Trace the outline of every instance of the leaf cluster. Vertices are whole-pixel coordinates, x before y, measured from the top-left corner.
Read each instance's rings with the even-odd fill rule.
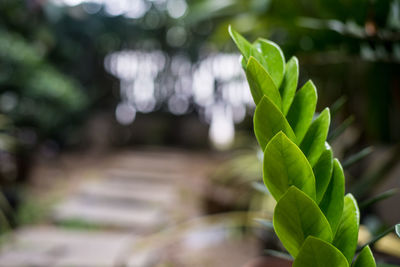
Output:
[[[296,56],[286,61],[280,47],[269,40],[259,39],[252,44],[230,27],[229,33],[243,56],[242,63],[256,107],[254,115],[254,132],[260,146],[264,152],[263,163],[263,182],[277,202],[274,212],[273,224],[275,232],[284,246],[294,259],[293,267],[309,266],[340,267],[376,266],[374,258],[369,247],[365,247],[353,262],[357,246],[359,226],[359,209],[355,198],[350,194],[345,195],[345,179],[342,167],[338,159],[334,158],[332,150],[327,140],[330,123],[330,111],[327,107],[321,113],[316,112],[317,90],[311,79],[298,89],[299,65]]]

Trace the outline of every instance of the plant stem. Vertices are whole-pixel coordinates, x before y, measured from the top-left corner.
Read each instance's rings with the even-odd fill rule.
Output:
[[[364,247],[373,245],[375,243],[388,234],[393,231],[394,231],[395,227],[395,225],[394,225],[383,232],[365,244],[359,248],[358,247],[357,252],[360,252]]]

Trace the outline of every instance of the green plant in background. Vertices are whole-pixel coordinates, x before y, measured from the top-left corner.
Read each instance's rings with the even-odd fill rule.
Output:
[[[242,65],[245,71],[256,106],[254,117],[254,132],[264,154],[263,165],[263,179],[270,193],[277,201],[273,220],[274,230],[284,246],[294,258],[293,266],[330,266],[334,267],[349,266],[377,266],[369,246],[365,246],[353,262],[356,251],[359,227],[359,210],[355,198],[350,194],[345,195],[345,180],[343,170],[339,161],[333,158],[333,152],[326,140],[330,124],[330,112],[328,108],[319,113],[315,112],[317,100],[317,92],[314,84],[310,80],[296,92],[299,72],[298,62],[295,56],[286,62],[283,54],[279,47],[271,41],[260,39],[251,44],[239,34],[230,28],[230,34],[243,56]]]

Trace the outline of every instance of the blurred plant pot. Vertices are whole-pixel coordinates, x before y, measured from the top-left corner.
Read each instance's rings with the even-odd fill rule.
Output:
[[[260,257],[252,260],[246,263],[243,267],[288,267],[292,266],[292,262],[282,259],[274,257],[270,257],[266,256],[267,257]]]

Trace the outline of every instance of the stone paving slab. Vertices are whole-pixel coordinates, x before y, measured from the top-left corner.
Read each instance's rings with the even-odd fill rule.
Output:
[[[143,203],[168,205],[178,200],[177,199],[177,194],[176,189],[173,185],[144,183],[139,181],[135,182],[111,182],[107,180],[102,181],[97,181],[87,182],[81,185],[76,194],[83,197],[90,198],[97,200],[105,199],[110,201],[115,200],[122,204],[124,201],[128,205],[134,205],[138,202]]]
[[[99,205],[74,197],[73,197],[58,205],[54,210],[53,215],[53,219],[57,222],[69,221],[74,220],[82,221],[99,226],[106,227],[129,229],[137,229],[141,232],[144,231],[146,232],[152,229],[156,229],[161,225],[166,223],[165,218],[165,212],[158,208],[153,208],[137,206],[126,206],[116,205],[112,203],[107,204],[103,203]]]
[[[22,228],[14,234],[12,243],[2,248],[0,255],[0,267],[21,267],[32,266],[75,267],[113,266],[116,262],[121,261],[120,257],[124,255],[125,249],[133,245],[137,237],[131,234],[123,233],[91,232],[49,227]]]
[[[123,178],[128,179],[126,178],[141,180],[151,182],[171,182],[175,180],[183,179],[187,176],[181,172],[173,172],[175,173],[167,172],[163,172],[152,169],[148,170],[128,169],[126,168],[112,168],[104,171],[106,175],[111,178]]]
[[[192,163],[193,161],[192,157],[188,157],[187,153],[156,152],[141,152],[139,153],[129,153],[123,154],[119,157],[115,158],[113,162],[115,166],[123,168],[129,168],[151,170],[155,170],[161,172],[176,172],[179,170],[184,169],[188,167],[188,163]]]

